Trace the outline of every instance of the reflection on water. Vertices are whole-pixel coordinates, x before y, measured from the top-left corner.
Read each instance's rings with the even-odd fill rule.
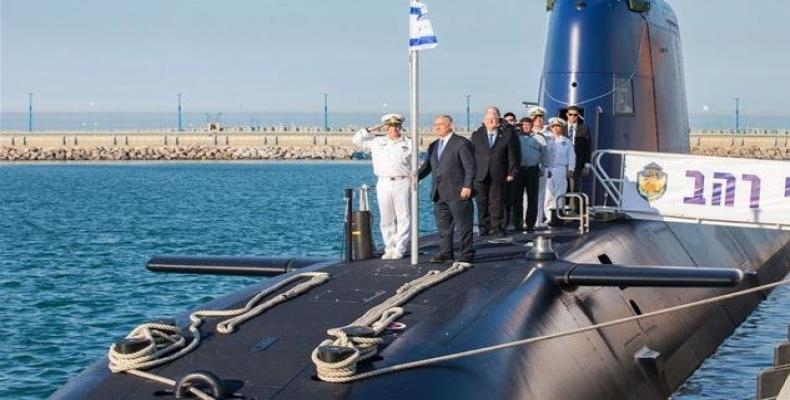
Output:
[[[778,287],[719,348],[671,398],[677,400],[711,400],[734,399],[755,399],[757,376],[761,370],[771,367],[773,362],[773,350],[776,345],[788,339],[788,323],[790,323],[790,309],[787,305],[790,301],[790,287]]]
[[[38,399],[46,397],[68,379],[105,355],[109,343],[143,321],[177,314],[259,280],[250,278],[155,274],[147,272],[142,265],[153,254],[274,255],[303,255],[340,256],[344,187],[364,183],[373,186],[370,163],[151,164],[53,165],[0,165],[0,287],[2,291],[0,335],[0,399]],[[433,230],[430,208],[426,203],[423,230]]]

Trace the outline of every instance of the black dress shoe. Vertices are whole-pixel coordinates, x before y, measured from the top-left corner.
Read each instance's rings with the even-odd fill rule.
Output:
[[[463,256],[456,260],[457,262],[470,263],[474,263],[474,256]]]
[[[441,255],[436,255],[429,260],[430,263],[445,263],[453,261],[453,257],[450,255],[443,255],[439,254]]]
[[[503,237],[507,236],[505,232],[500,230],[492,232],[494,233],[491,234],[496,237]]]
[[[479,234],[482,238],[482,236],[487,236],[489,235],[489,231],[487,230],[481,230],[480,229]]]

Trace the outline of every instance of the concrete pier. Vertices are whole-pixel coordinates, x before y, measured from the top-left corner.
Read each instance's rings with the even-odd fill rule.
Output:
[[[354,128],[324,132],[308,128],[283,130],[251,131],[96,131],[84,132],[62,131],[36,132],[0,132],[0,161],[73,160],[123,160],[200,159],[213,160],[244,159],[350,159],[356,150],[350,143]],[[694,154],[775,159],[790,159],[790,129],[780,130],[754,130],[737,133],[726,130],[692,130],[690,138],[690,146]],[[420,144],[423,149],[436,138],[427,132],[421,136]],[[459,133],[468,137],[468,131]]]

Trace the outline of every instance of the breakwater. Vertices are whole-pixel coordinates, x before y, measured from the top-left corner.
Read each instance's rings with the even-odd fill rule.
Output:
[[[738,147],[703,147],[697,146],[690,149],[692,154],[711,156],[728,157],[765,159],[774,160],[790,160],[790,147],[778,148],[764,148],[756,146]]]
[[[157,161],[180,160],[345,160],[366,157],[362,154],[349,147],[322,146],[302,147],[298,146],[292,147],[270,146],[252,147],[219,146],[197,145],[169,146],[110,147],[50,148],[28,147],[19,148],[13,147],[0,147],[0,161]]]
[[[0,161],[36,161],[191,160],[344,160],[364,157],[364,152],[351,144],[352,129],[343,131],[313,132],[182,132],[168,131],[146,132],[0,132]],[[790,159],[790,130],[756,131],[741,134],[725,130],[718,131],[700,130],[691,132],[690,147],[693,154],[770,159]],[[419,141],[423,149],[435,138],[427,133]]]

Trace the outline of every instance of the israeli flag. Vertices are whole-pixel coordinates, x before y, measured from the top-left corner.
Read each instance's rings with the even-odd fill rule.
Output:
[[[435,48],[438,43],[431,22],[426,16],[428,12],[427,7],[424,3],[417,1],[411,1],[410,14],[410,40],[409,47],[410,51],[417,51]]]

